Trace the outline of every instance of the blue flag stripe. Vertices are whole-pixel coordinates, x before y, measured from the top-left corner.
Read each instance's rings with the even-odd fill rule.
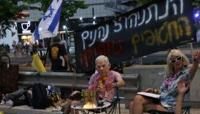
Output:
[[[39,40],[40,38],[38,27],[36,27],[34,33],[35,40]]]
[[[60,6],[53,19],[53,20],[48,29],[50,32],[54,32],[55,29],[60,19],[61,9],[61,4]]]

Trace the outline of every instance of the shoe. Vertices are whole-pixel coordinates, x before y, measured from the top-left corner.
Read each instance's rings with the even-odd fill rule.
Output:
[[[9,101],[6,101],[5,105],[9,106],[13,106],[14,102],[11,100],[7,100]]]
[[[2,99],[0,104],[3,105],[7,102],[6,101]]]

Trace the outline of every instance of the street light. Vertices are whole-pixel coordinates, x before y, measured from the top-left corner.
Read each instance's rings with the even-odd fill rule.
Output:
[[[81,17],[78,19],[82,22],[83,21],[83,17]]]
[[[65,25],[62,26],[63,30],[67,30],[67,26]]]

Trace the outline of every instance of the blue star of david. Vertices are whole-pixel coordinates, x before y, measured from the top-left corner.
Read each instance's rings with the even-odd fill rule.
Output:
[[[49,12],[48,14],[43,16],[43,20],[46,20],[47,18],[52,16],[54,9],[53,10],[52,6],[51,6],[48,8]]]

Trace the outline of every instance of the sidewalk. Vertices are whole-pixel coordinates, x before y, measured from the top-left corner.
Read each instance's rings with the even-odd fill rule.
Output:
[[[13,107],[3,106],[5,105],[0,105],[0,112],[5,112],[5,114],[61,114],[60,111],[52,110],[52,108],[47,108],[46,110],[38,109],[33,109],[25,105]],[[125,108],[125,104],[120,104],[120,106],[121,114],[129,114],[129,110]],[[193,108],[190,110],[190,114],[200,114],[200,108]],[[119,114],[118,107],[116,110],[116,113],[113,114]],[[148,113],[142,113],[145,114],[150,114]],[[82,114],[84,113],[79,113]]]
[[[125,105],[123,104],[120,105],[121,109],[121,114],[129,114],[129,110],[125,108]],[[200,114],[200,108],[191,108],[190,113],[191,114]],[[147,114],[149,113],[145,113],[143,114]],[[115,114],[118,114],[118,110],[117,113]]]

